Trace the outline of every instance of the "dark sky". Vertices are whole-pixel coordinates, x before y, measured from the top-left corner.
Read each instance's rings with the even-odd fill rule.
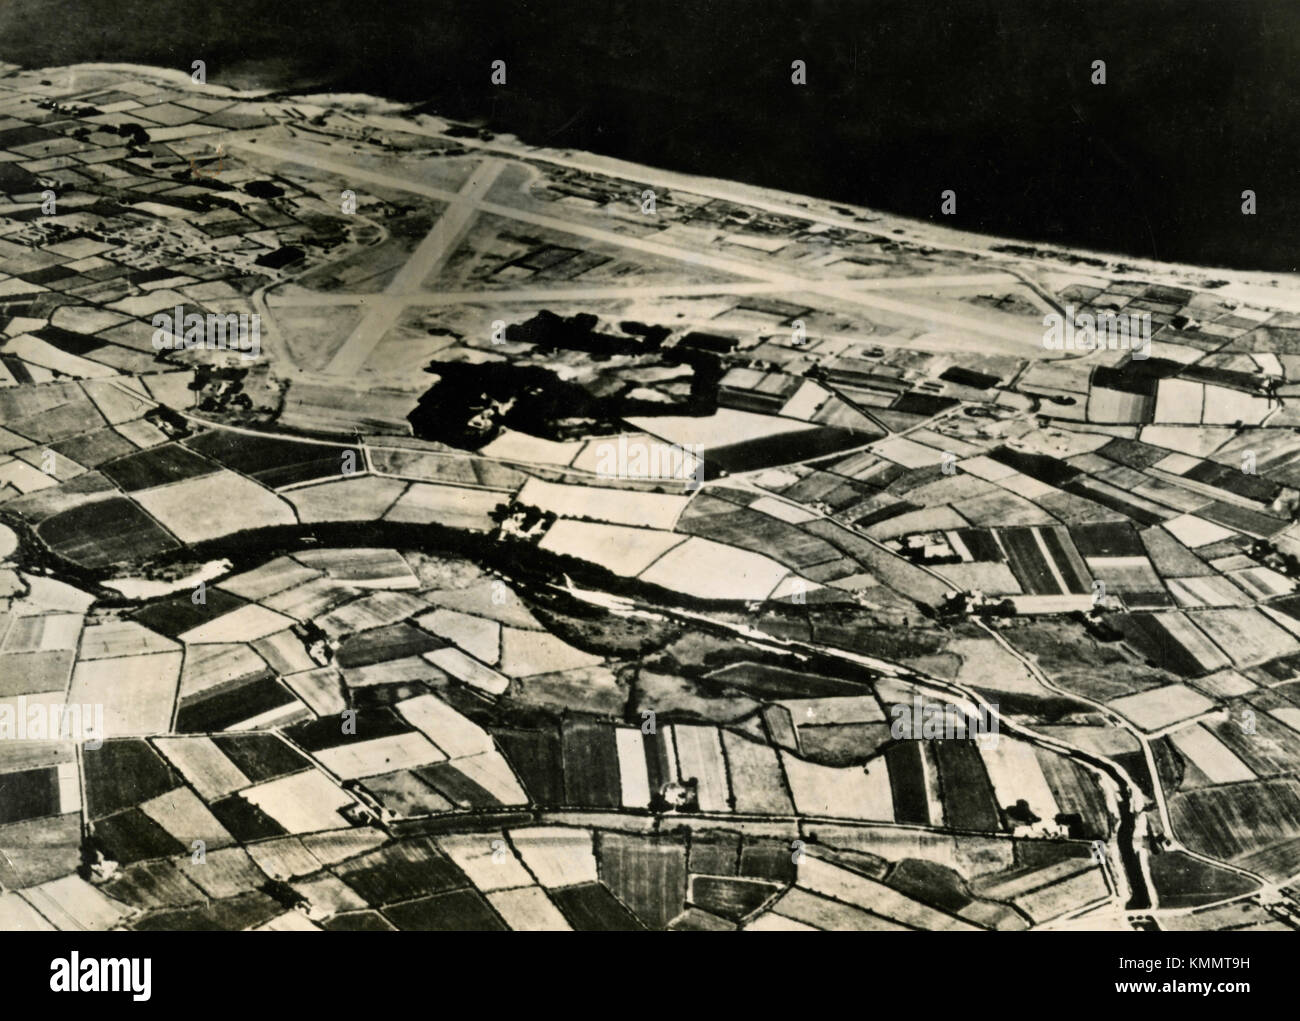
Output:
[[[479,119],[537,142],[586,148],[658,165],[750,181],[926,218],[938,218],[940,191],[958,192],[956,227],[1200,264],[1294,270],[1300,226],[1300,178],[1295,165],[1300,126],[1300,4],[1290,0],[975,0],[931,3],[923,0],[550,0],[535,3],[354,0],[6,0],[0,4],[0,58],[32,65],[115,59],[184,68],[204,58],[212,81],[277,86],[326,85],[421,102],[448,115]],[[489,64],[506,59],[509,83],[501,89],[489,83]],[[1242,190],[1258,192],[1258,216],[1240,214]],[[790,62],[807,61],[808,85],[790,84]],[[1088,81],[1095,58],[1108,63],[1105,87]]]

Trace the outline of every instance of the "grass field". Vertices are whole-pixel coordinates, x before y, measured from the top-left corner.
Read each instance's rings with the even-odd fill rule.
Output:
[[[1189,848],[1221,860],[1239,860],[1285,842],[1293,842],[1300,831],[1300,781],[1291,778],[1233,785],[1177,794],[1169,803],[1175,832]]]
[[[179,548],[179,543],[133,502],[119,497],[82,504],[52,516],[36,528],[37,535],[53,552],[82,567],[93,568],[141,562],[164,552]]]
[[[231,471],[219,472],[137,492],[134,499],[185,543],[195,543],[254,528],[296,524],[297,518],[285,502],[254,482]]]
[[[273,488],[342,474],[345,454],[351,454],[349,460],[355,470],[362,470],[365,463],[363,453],[355,448],[343,448],[313,443],[220,430],[214,430],[184,441],[188,447],[235,471],[248,475]]]
[[[218,466],[211,461],[194,453],[178,443],[168,443],[109,461],[101,466],[101,472],[129,493],[185,479],[195,478],[218,471]]]
[[[999,814],[987,773],[974,742],[942,740],[934,743],[940,771],[946,825],[954,828],[997,832],[1002,828]]]

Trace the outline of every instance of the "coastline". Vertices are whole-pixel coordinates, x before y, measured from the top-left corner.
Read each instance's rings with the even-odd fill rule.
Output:
[[[673,171],[587,151],[532,145],[509,133],[499,133],[489,142],[468,138],[457,138],[464,147],[506,153],[520,158],[563,162],[596,173],[699,194],[720,194],[757,207],[800,216],[827,226],[896,237],[903,242],[985,258],[1028,263],[1050,278],[1071,280],[1135,278],[1189,288],[1243,303],[1258,303],[1300,315],[1300,273],[1283,273],[1161,261],[1109,252],[972,232],[846,202],[798,194],[741,181]],[[212,82],[198,86],[185,70],[124,62],[86,62],[59,67],[23,68],[11,63],[0,63],[0,70],[50,76],[59,72],[120,73],[156,80],[171,88],[182,87],[240,102],[297,103],[347,112],[393,130],[434,134],[461,122],[410,111],[419,104],[403,103],[364,93],[292,92],[281,89],[238,89]]]

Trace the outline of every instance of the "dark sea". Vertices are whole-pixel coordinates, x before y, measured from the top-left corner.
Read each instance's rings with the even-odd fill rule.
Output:
[[[1300,263],[1300,3],[1295,0],[940,0],[460,0],[0,0],[0,59],[31,66],[100,60],[153,64],[188,70],[193,60],[205,59],[210,81],[243,87],[326,88],[383,95],[544,145],[578,148],[676,170],[713,175],[871,207],[972,231],[1208,266],[1293,272]],[[956,215],[940,216],[941,191],[956,191]],[[490,84],[492,61],[506,61],[506,85]],[[793,60],[805,61],[807,85],[791,84]],[[1095,60],[1105,61],[1106,85],[1092,84]],[[1242,215],[1245,190],[1254,191],[1258,212]]]

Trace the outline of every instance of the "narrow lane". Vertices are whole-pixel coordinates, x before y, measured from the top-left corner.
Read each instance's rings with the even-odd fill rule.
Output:
[[[775,637],[749,625],[735,624],[688,610],[657,607],[605,593],[577,588],[566,578],[566,585],[553,587],[574,598],[620,615],[653,619],[674,619],[730,633],[751,645],[768,650],[841,660],[875,674],[894,678],[924,690],[959,696],[966,704],[958,707],[972,717],[982,713],[997,721],[999,731],[1076,760],[1114,785],[1118,813],[1109,847],[1110,855],[1122,866],[1119,870],[1106,869],[1123,907],[1133,911],[1152,907],[1151,889],[1136,838],[1138,818],[1146,798],[1122,766],[1109,759],[1040,734],[1003,716],[998,709],[964,686],[885,660],[809,642]]]

